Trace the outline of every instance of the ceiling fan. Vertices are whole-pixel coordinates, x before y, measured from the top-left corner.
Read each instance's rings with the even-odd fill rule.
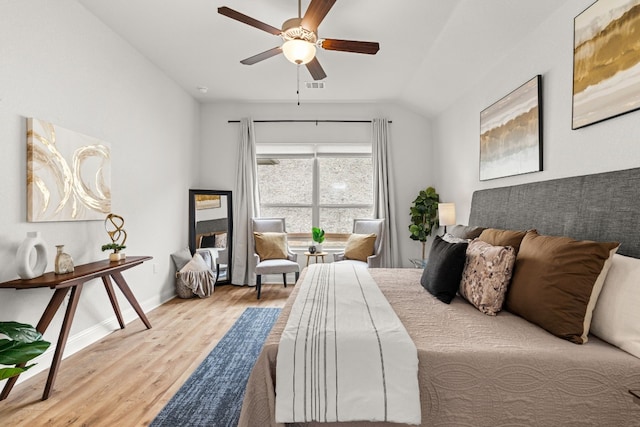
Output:
[[[360,41],[332,39],[320,39],[317,35],[317,28],[337,0],[311,0],[305,14],[301,17],[301,9],[300,0],[298,0],[298,17],[289,19],[284,22],[281,29],[272,26],[250,17],[227,7],[218,7],[218,13],[282,38],[285,42],[280,46],[268,50],[240,61],[243,65],[251,65],[279,54],[283,53],[288,60],[296,64],[306,66],[314,80],[321,80],[325,78],[326,74],[315,55],[317,46],[322,49],[374,55],[379,51],[379,43]]]

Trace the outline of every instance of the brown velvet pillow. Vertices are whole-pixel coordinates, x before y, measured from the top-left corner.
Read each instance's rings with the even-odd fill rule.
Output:
[[[345,259],[357,260],[367,262],[367,257],[368,257],[374,254],[374,247],[377,235],[373,233],[369,234],[351,234],[347,242],[345,250]]]
[[[506,309],[540,326],[558,337],[580,344],[586,343],[593,309],[610,265],[612,257],[620,244],[615,242],[604,243],[589,241],[578,241],[571,238],[539,235],[534,231],[529,231],[523,239],[517,257],[512,280],[507,296]]]
[[[483,231],[478,238],[481,240],[494,246],[512,246],[515,250],[516,254],[518,253],[521,242],[527,232],[525,231],[502,230],[500,229],[488,228]]]
[[[254,232],[254,236],[256,252],[259,256],[261,261],[272,259],[288,259],[286,240],[286,233],[270,232]]]

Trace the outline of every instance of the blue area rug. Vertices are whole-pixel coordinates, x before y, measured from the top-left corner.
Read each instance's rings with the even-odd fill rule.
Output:
[[[237,426],[247,381],[265,340],[280,313],[280,308],[247,308],[227,333],[167,404],[150,425],[154,427],[167,426],[173,427],[184,426]]]

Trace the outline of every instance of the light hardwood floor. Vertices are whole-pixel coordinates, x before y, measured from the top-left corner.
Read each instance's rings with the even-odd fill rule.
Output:
[[[0,426],[141,426],[148,425],[229,329],[246,308],[251,306],[282,307],[293,288],[275,284],[263,286],[261,300],[257,300],[254,288],[226,285],[217,287],[209,299],[173,299],[147,314],[153,329],[147,330],[139,319],[127,324],[125,329],[116,331],[99,341],[62,361],[53,390],[48,400],[40,401],[48,372],[43,372],[28,380],[15,386],[8,398],[0,403]]]

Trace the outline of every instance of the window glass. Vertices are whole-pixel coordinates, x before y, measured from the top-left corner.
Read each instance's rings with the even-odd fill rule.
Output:
[[[318,157],[319,168],[320,196],[319,205],[338,205],[346,204],[350,205],[363,204],[371,204],[373,199],[372,188],[372,161],[371,157]]]
[[[320,207],[320,223],[325,230],[329,230],[333,233],[352,233],[353,229],[353,220],[357,218],[371,218],[372,211],[371,207],[361,208],[324,208]]]
[[[267,158],[258,160],[258,177],[260,193],[260,201],[262,205],[282,204],[295,205],[311,205],[313,200],[313,158]]]

